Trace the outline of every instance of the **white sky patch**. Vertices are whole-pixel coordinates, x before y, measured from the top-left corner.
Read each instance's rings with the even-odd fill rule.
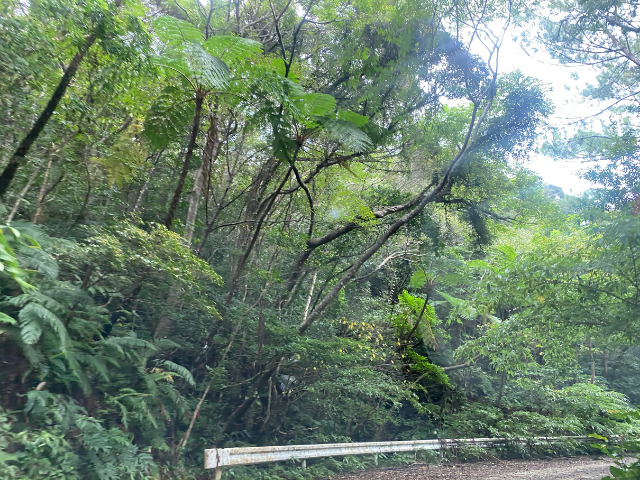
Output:
[[[602,105],[585,102],[580,93],[588,82],[595,83],[595,73],[590,67],[580,66],[565,66],[552,59],[548,53],[541,49],[536,52],[526,52],[518,41],[513,41],[515,31],[511,31],[507,36],[500,51],[499,64],[500,72],[507,73],[517,70],[528,76],[537,78],[551,86],[549,97],[555,105],[555,112],[549,120],[554,127],[564,127],[570,132],[577,129],[576,122],[602,110]],[[525,165],[540,176],[547,183],[561,187],[565,193],[577,195],[596,185],[578,176],[584,165],[575,161],[555,161],[551,158],[540,154],[534,154]]]

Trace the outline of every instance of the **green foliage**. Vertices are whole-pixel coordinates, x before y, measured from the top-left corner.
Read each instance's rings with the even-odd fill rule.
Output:
[[[149,455],[140,451],[132,442],[132,437],[117,428],[106,429],[100,422],[89,416],[71,402],[56,405],[57,398],[53,395],[48,394],[37,411],[32,409],[33,419],[40,418],[46,421],[46,426],[39,430],[17,422],[15,415],[11,415],[4,411],[0,412],[0,437],[4,449],[0,453],[0,473],[3,478],[11,479],[26,478],[41,479],[50,478],[62,480],[88,479],[95,480],[117,480],[123,478],[145,480],[157,475],[157,468]],[[70,427],[77,430],[73,436],[68,435]],[[44,394],[34,390],[34,394]],[[62,415],[70,416],[64,419]]]
[[[85,41],[95,35],[62,99],[14,176],[1,210],[11,224],[0,229],[0,336],[1,478],[182,479],[201,478],[201,452],[209,447],[491,436],[529,437],[553,434],[637,435],[637,423],[618,420],[616,412],[632,412],[637,373],[639,224],[636,217],[583,210],[589,199],[556,201],[536,176],[517,162],[532,152],[551,109],[540,82],[517,73],[493,75],[495,56],[476,54],[496,40],[482,33],[511,18],[524,19],[520,6],[502,0],[489,2],[483,12],[467,1],[454,8],[413,0],[400,4],[357,0],[345,6],[323,0],[304,6],[275,2],[157,2],[153,5],[42,0],[18,3],[0,3],[0,160],[5,166]],[[234,478],[313,478],[372,466],[373,458],[312,461],[305,472],[295,463],[228,468]],[[580,152],[610,152],[613,158],[634,156],[632,123],[610,129],[611,139]],[[381,464],[410,463],[412,455],[380,456]],[[468,450],[463,457],[479,458],[479,451]]]
[[[603,477],[603,480],[624,479],[632,479],[637,478],[640,473],[640,463],[637,459],[637,455],[640,450],[640,444],[637,439],[617,441],[611,440],[604,436],[592,433],[589,437],[606,442],[605,444],[600,443],[592,444],[592,447],[596,448],[614,460],[615,466],[610,466],[610,472],[612,476]],[[636,423],[640,417],[639,412],[625,412],[618,415],[618,419],[625,422],[632,422]]]

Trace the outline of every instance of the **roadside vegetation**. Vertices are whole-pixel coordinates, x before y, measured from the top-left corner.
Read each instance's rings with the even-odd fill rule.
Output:
[[[618,440],[603,448],[614,456],[638,446],[640,391],[640,176],[638,166],[638,67],[640,63],[636,6],[628,3],[481,1],[271,0],[267,1],[117,0],[0,0],[0,459],[0,478],[37,480],[206,479],[201,457],[204,448],[406,439],[587,435]],[[548,124],[554,109],[543,81],[500,69],[500,50],[514,28],[563,63],[591,65],[598,77],[582,94],[603,104],[602,114],[563,131]],[[295,463],[228,469],[226,479],[316,478],[364,466],[370,459],[316,460],[304,472]],[[571,197],[527,169],[538,153],[584,162],[584,175],[599,187]],[[638,465],[618,464],[615,478],[636,478]],[[522,457],[534,453],[525,448],[508,454]],[[463,457],[482,458],[471,449]]]

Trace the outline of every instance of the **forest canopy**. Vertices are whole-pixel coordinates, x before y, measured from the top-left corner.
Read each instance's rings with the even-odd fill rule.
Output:
[[[0,479],[209,479],[200,462],[204,448],[410,439],[587,435],[638,437],[640,393],[640,248],[637,77],[640,55],[635,5],[622,3],[484,1],[378,0],[210,0],[0,0],[0,447]],[[598,80],[581,93],[606,105],[596,121],[565,130],[551,124],[550,86],[539,79],[501,69],[501,50],[514,29],[565,65],[591,65]],[[583,174],[595,187],[576,197],[542,181],[530,168],[540,154],[586,162]],[[348,462],[321,460],[302,473],[293,466],[243,467],[224,474],[238,478],[321,478],[350,467]]]

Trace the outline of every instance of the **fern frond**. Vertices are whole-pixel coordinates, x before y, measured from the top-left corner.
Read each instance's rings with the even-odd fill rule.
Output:
[[[154,20],[153,25],[158,38],[164,43],[168,45],[181,45],[187,42],[201,43],[204,39],[202,33],[196,27],[190,23],[171,16],[161,16]]]
[[[41,291],[34,291],[32,295],[38,304],[51,311],[57,313],[62,314],[66,311],[65,307],[61,304],[55,299],[45,293]]]
[[[64,283],[58,282],[56,287],[41,290],[41,292],[60,303],[64,302],[68,308],[74,308],[78,306],[82,306],[85,308],[94,306],[93,298],[89,295],[87,291],[79,288],[69,283]]]
[[[50,330],[56,334],[61,344],[61,348],[66,348],[70,343],[70,339],[66,328],[58,316],[42,305],[34,302],[31,302],[21,309],[18,314],[21,324],[21,336],[25,339],[25,335],[29,341],[25,340],[25,343],[31,344],[36,343],[42,333],[42,324],[49,326]]]
[[[36,305],[30,302],[25,308],[21,309],[18,315],[20,322],[20,336],[23,342],[28,345],[32,345],[38,342],[42,334],[41,318],[34,312],[32,308],[26,309],[30,305]]]
[[[157,63],[161,66],[169,67],[169,69],[179,73],[190,81],[195,81],[206,88],[217,89],[221,89],[227,86],[229,78],[229,69],[223,61],[205,51],[201,45],[197,43],[187,43],[181,48],[171,49],[159,57]]]
[[[196,78],[202,84],[210,88],[221,89],[227,86],[230,74],[228,66],[220,59],[206,52],[201,45],[195,44],[189,44],[186,48],[187,61],[191,70],[192,76]]]
[[[184,90],[174,87],[166,87],[162,91],[149,111],[145,120],[143,133],[150,141],[153,147],[157,149],[166,148],[167,145],[180,137],[188,124],[189,126],[194,114],[194,106],[185,95]]]
[[[33,269],[47,278],[51,280],[55,280],[58,278],[60,269],[57,261],[48,253],[42,250],[34,248],[27,249],[20,249],[20,253],[19,257],[26,268]]]
[[[81,366],[78,358],[77,357],[78,355],[82,355],[82,353],[71,350],[64,350],[64,357],[67,361],[70,370],[73,375],[73,380],[79,384],[85,394],[91,392],[92,385],[89,379],[84,371]]]
[[[182,347],[181,345],[169,339],[159,339],[154,342],[154,344],[158,350],[158,351],[162,351],[172,349],[181,349]]]
[[[177,374],[186,380],[190,386],[195,387],[196,383],[191,373],[186,368],[171,361],[167,360],[157,362],[158,365],[161,365],[167,370]]]
[[[14,326],[18,325],[18,322],[13,318],[6,314],[2,312],[0,312],[0,323],[2,323],[9,324]]]
[[[2,305],[8,305],[16,307],[22,307],[29,302],[37,300],[37,298],[31,293],[24,293],[19,295],[13,296],[7,299],[6,301],[2,302]]]
[[[372,144],[371,140],[367,134],[365,133],[352,122],[338,119],[339,120],[330,120],[325,125],[326,130],[338,141],[343,144],[349,149],[356,152],[363,152],[369,149]]]
[[[110,381],[106,363],[103,358],[96,355],[84,353],[85,352],[73,352],[78,362],[81,362],[96,372],[105,382],[109,383]],[[116,362],[115,366],[119,366]]]
[[[262,52],[262,43],[242,37],[232,36],[213,36],[203,43],[203,48],[209,53],[220,59],[226,63],[230,64],[254,57]]]
[[[339,110],[337,115],[338,119],[339,119],[354,123],[357,127],[361,127],[368,123],[369,119],[368,117],[358,114],[350,110]]]
[[[21,350],[24,355],[27,359],[32,369],[44,371],[46,372],[48,368],[45,363],[45,358],[41,352],[30,344],[26,344],[22,338],[19,337]]]
[[[309,118],[318,116],[321,117],[326,116],[334,112],[336,105],[336,99],[330,95],[319,93],[307,93],[309,94],[298,95],[292,98],[293,105],[305,116]]]

